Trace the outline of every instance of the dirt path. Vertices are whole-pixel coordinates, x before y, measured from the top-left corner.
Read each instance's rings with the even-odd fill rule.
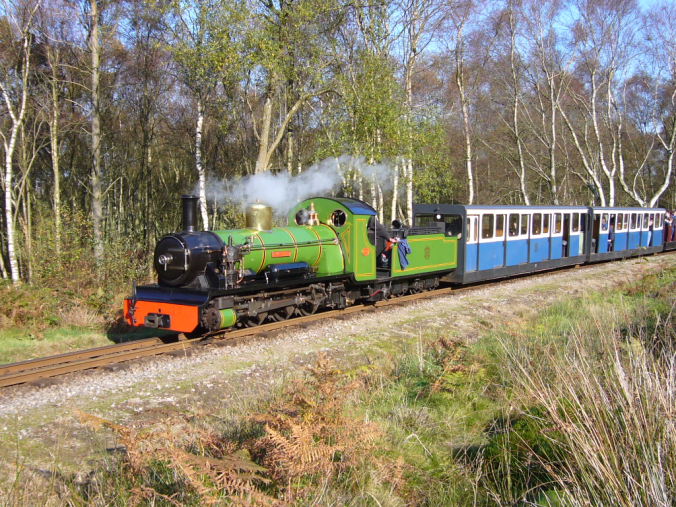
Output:
[[[42,389],[24,387],[0,393],[0,485],[12,480],[18,468],[86,472],[96,468],[104,456],[116,448],[117,444],[112,434],[93,433],[80,424],[75,414],[77,409],[129,426],[166,417],[167,412],[211,413],[225,420],[233,414],[245,412],[260,399],[267,396],[289,379],[300,374],[304,366],[315,361],[318,351],[328,352],[342,368],[352,368],[391,357],[415,345],[422,334],[434,333],[470,341],[489,329],[526,318],[554,302],[589,291],[606,289],[640,277],[644,274],[676,265],[676,254],[639,260],[617,262],[528,278],[370,313],[356,315],[348,320],[329,320],[305,329],[291,329],[271,340],[235,347],[213,347],[186,358],[161,357],[137,363],[125,370],[109,373],[94,371],[75,376],[63,383]]]

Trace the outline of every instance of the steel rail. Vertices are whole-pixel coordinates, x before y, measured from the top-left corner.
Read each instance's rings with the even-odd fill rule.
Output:
[[[565,270],[595,267],[598,263],[591,264],[568,266],[552,270],[524,274],[497,280],[488,280],[461,287],[445,287],[416,294],[394,297],[366,305],[360,304],[340,310],[329,310],[306,316],[244,328],[222,331],[205,335],[199,338],[189,339],[182,334],[171,334],[164,337],[156,337],[82,350],[9,364],[0,365],[0,388],[12,386],[95,368],[106,367],[135,359],[170,353],[187,354],[194,346],[213,344],[225,346],[240,344],[242,339],[267,336],[272,332],[291,327],[301,327],[310,323],[330,318],[338,318],[357,313],[405,303],[478,289],[490,285],[498,285],[527,277],[550,276]],[[654,255],[663,255],[675,252],[669,251]]]

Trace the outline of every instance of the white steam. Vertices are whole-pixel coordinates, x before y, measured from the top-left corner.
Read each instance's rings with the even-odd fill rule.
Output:
[[[293,176],[286,172],[272,173],[268,171],[244,177],[229,184],[212,179],[207,180],[206,195],[208,201],[218,206],[228,203],[240,203],[243,210],[248,204],[260,202],[272,207],[276,215],[283,216],[299,202],[311,197],[334,195],[343,188],[350,186],[355,175],[360,176],[367,185],[377,184],[385,192],[392,190],[393,172],[391,167],[385,164],[366,164],[364,158],[344,155],[337,158],[328,158]],[[197,184],[192,193],[198,194]]]

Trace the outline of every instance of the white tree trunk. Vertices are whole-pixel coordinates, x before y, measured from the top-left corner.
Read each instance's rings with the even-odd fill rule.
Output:
[[[412,159],[408,159],[406,162],[407,171],[406,169],[406,186],[407,208],[407,215],[408,225],[411,226],[413,225],[413,211],[412,213],[413,205],[413,166]]]
[[[198,185],[199,205],[203,226],[203,230],[209,230],[209,221],[207,208],[206,191],[206,175],[202,160],[202,140],[204,116],[204,105],[201,99],[198,99],[197,106],[197,113],[195,151],[196,166],[198,174]]]
[[[396,215],[398,199],[398,194],[399,188],[398,190],[399,176],[399,164],[396,164],[394,168],[392,197],[391,214],[391,221],[393,221],[397,218]]]
[[[59,126],[59,107],[57,77],[55,69],[53,67],[51,84],[52,92],[52,116],[50,124],[50,145],[53,175],[53,203],[55,219],[55,247],[57,255],[61,253],[61,212],[60,189],[60,156],[58,130]]]
[[[97,0],[90,0],[90,14],[91,20],[90,45],[92,70],[91,81],[92,112],[91,123],[91,146],[93,158],[91,176],[92,202],[92,219],[94,242],[94,255],[98,269],[103,259],[103,212],[101,172],[101,142],[100,119],[100,96],[99,91],[100,73],[100,48],[98,32],[99,13]]]
[[[17,138],[25,117],[28,92],[28,78],[30,55],[30,47],[28,34],[29,26],[20,27],[22,35],[22,60],[21,83],[21,94],[17,112],[17,105],[13,104],[11,96],[4,82],[0,84],[0,89],[7,108],[8,113],[11,119],[11,126],[8,139],[4,135],[5,165],[4,184],[5,204],[5,213],[7,232],[7,245],[11,276],[14,286],[19,285],[21,281],[16,253],[15,223],[13,213],[13,159]]]

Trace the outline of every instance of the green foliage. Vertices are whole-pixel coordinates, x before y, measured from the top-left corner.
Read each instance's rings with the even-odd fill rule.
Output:
[[[459,203],[461,184],[457,179],[445,129],[433,111],[416,111],[409,128],[412,140],[412,157],[414,164],[413,186],[414,190],[414,202],[421,203]]]
[[[407,138],[408,130],[404,121],[403,92],[394,75],[394,66],[388,58],[365,49],[357,51],[353,67],[339,79],[345,106],[344,115],[340,122],[341,142],[340,152],[366,156],[368,161],[372,160],[379,162],[385,159],[392,159],[402,155]]]
[[[549,494],[556,481],[557,474],[561,474],[563,468],[562,463],[566,456],[565,448],[562,444],[562,435],[549,422],[546,410],[536,406],[515,415],[511,409],[487,424],[486,433],[488,442],[481,450],[479,454],[482,471],[481,487],[485,489],[496,505],[514,505],[522,503],[534,502],[543,495]]]
[[[204,101],[220,82],[232,83],[236,82],[241,72],[244,27],[247,14],[244,2],[239,1],[231,2],[173,0],[166,8],[170,15],[173,39],[169,48],[179,66],[182,81],[198,97]]]

